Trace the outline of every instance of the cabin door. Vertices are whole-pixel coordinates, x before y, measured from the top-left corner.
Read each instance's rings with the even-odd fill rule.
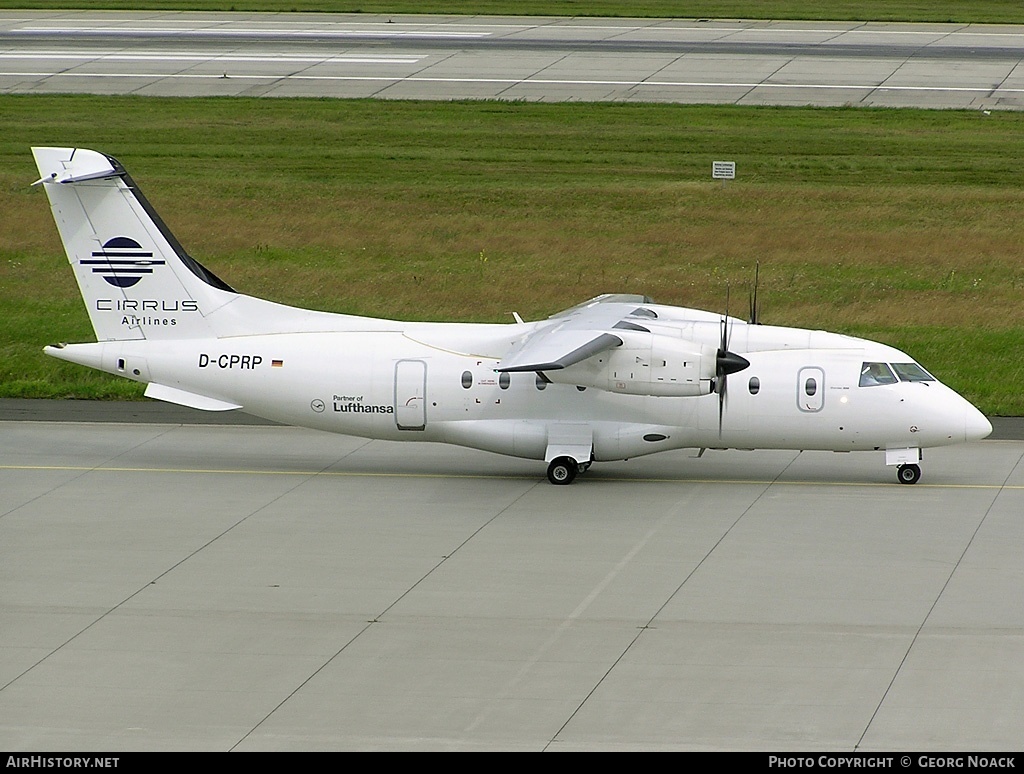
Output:
[[[426,418],[426,362],[421,360],[401,360],[396,362],[395,373],[394,408],[396,424],[399,430],[416,431],[425,430]]]

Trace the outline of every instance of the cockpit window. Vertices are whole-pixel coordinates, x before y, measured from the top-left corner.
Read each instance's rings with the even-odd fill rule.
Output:
[[[861,387],[890,384],[896,383],[897,379],[887,364],[879,362],[863,362],[859,383]]]
[[[892,367],[901,381],[912,382],[916,382],[935,381],[934,377],[917,364],[912,362],[910,363],[893,363]]]

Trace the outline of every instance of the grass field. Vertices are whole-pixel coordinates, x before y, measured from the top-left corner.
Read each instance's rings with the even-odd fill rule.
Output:
[[[649,0],[66,0],[58,4],[60,9],[165,10],[372,13],[523,15],[752,19],[864,20],[935,22],[1024,23],[1024,5],[1018,0],[832,0]],[[38,9],[53,10],[56,4],[51,0],[0,0],[0,9]]]
[[[722,309],[729,286],[734,310],[742,314],[755,262],[760,261],[765,322],[827,328],[875,338],[907,350],[990,414],[1024,414],[1024,322],[1020,313],[1024,281],[1024,158],[1015,151],[1024,132],[1024,114],[944,111],[567,104],[9,96],[0,96],[0,396],[126,397],[138,395],[138,387],[47,358],[39,350],[47,342],[92,340],[91,330],[41,189],[28,186],[36,175],[28,146],[49,144],[93,147],[119,157],[189,251],[242,292],[319,309],[414,319],[506,321],[514,310],[534,320],[602,292],[644,292],[662,302]],[[710,179],[711,161],[736,160],[737,180],[724,186]]]

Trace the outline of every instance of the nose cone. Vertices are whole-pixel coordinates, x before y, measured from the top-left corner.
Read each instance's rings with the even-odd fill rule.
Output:
[[[940,383],[931,382],[926,390],[920,390],[918,395],[908,396],[907,401],[919,401],[922,408],[920,432],[916,433],[921,445],[943,445],[978,441],[990,435],[992,431],[992,426],[988,419],[971,403],[953,390]]]
[[[973,405],[968,404],[965,413],[965,440],[969,442],[981,440],[987,437],[991,434],[993,428],[989,420],[979,411]]]

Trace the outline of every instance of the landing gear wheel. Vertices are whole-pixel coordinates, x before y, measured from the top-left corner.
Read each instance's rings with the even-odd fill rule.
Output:
[[[574,480],[579,470],[579,465],[575,460],[569,457],[560,457],[555,459],[549,464],[547,472],[547,477],[552,484],[561,485],[568,485]]]
[[[917,483],[921,476],[921,470],[919,466],[915,464],[906,464],[897,466],[897,473],[898,481],[902,484],[913,484]]]

